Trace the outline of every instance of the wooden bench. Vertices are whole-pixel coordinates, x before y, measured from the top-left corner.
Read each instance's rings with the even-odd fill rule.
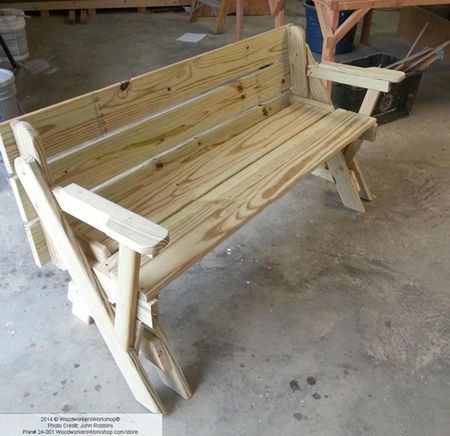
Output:
[[[70,273],[69,297],[73,303],[73,312],[87,323],[93,318],[136,399],[153,412],[164,412],[164,407],[139,362],[139,352],[155,364],[163,381],[186,399],[192,396],[188,384],[172,353],[158,319],[157,302],[161,289],[305,176],[313,172],[334,183],[344,204],[359,212],[365,211],[360,197],[371,198],[355,158],[362,139],[374,139],[376,120],[368,116],[379,93],[405,77],[402,72],[359,68],[333,64],[317,65],[304,41],[303,31],[298,27],[287,25],[257,36],[20,117],[0,125],[2,154],[36,262],[40,267],[50,261]],[[359,114],[333,108],[321,79],[340,81],[370,88]]]

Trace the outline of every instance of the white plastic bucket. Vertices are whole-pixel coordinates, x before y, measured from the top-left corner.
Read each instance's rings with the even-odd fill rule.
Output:
[[[14,74],[10,70],[4,69],[0,69],[0,122],[13,118],[19,115],[18,106],[16,96],[16,91]]]
[[[29,54],[28,49],[25,26],[26,26],[24,12],[19,9],[0,9],[0,33],[16,61],[21,61],[27,58]],[[8,61],[6,55],[0,46],[0,61]]]

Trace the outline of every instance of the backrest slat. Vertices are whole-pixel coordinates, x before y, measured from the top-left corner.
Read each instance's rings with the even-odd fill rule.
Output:
[[[289,88],[289,69],[287,61],[283,61],[215,89],[193,100],[188,101],[170,110],[154,116],[124,130],[120,130],[115,134],[99,138],[92,143],[72,153],[67,154],[49,164],[50,177],[55,185],[65,186],[71,183],[76,183],[88,189],[100,184],[147,159],[167,151],[181,143],[210,128],[225,119],[261,103],[268,98],[281,93]]]
[[[79,144],[111,131],[183,100],[191,98],[218,85],[282,59],[287,55],[286,29],[282,27],[168,66],[143,75],[19,117],[19,119],[29,122],[40,134],[44,145],[47,158],[53,156]],[[6,167],[10,173],[14,173],[13,162],[19,154],[8,122],[0,124],[1,149]]]
[[[289,68],[287,62],[288,51],[286,25],[256,36],[102,89],[22,116],[18,118],[31,124],[41,138],[52,184],[65,185],[74,181],[90,189],[148,159],[177,145],[227,119],[287,90],[290,85]],[[14,159],[20,155],[8,121],[0,125],[0,148],[6,168],[11,175],[13,189],[37,264],[42,266],[51,258],[37,214],[14,172]]]

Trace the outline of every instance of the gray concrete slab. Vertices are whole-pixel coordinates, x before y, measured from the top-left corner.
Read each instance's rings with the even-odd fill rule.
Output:
[[[186,402],[155,381],[170,412],[164,420],[165,435],[437,435],[450,435],[450,292],[449,288],[450,184],[450,67],[440,63],[424,75],[412,116],[380,127],[377,143],[364,145],[360,159],[376,197],[363,216],[343,209],[333,187],[311,176],[170,285],[161,297],[161,319],[196,394]],[[0,412],[144,412],[143,408],[135,402],[95,327],[83,325],[71,315],[66,295],[67,275],[50,266],[40,270],[33,263],[10,189],[3,178],[0,183],[0,287]],[[185,31],[209,33],[213,26],[212,18],[189,24],[184,13],[152,14],[121,13],[99,13],[89,25],[68,26],[61,16],[33,18],[28,24],[31,57],[17,79],[22,104],[27,111],[86,92],[232,41],[233,17],[228,20],[225,35],[210,35],[196,46],[174,41]],[[394,37],[397,12],[376,12],[371,48],[359,47],[351,56],[375,51],[379,47],[401,55],[408,47]],[[268,17],[246,18],[247,36],[272,27]],[[288,20],[303,24],[299,1],[288,2]]]

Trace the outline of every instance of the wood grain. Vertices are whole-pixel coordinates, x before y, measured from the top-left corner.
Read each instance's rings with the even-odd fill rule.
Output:
[[[232,44],[151,72],[61,103],[24,115],[18,118],[31,123],[41,136],[47,158],[132,122],[211,89],[232,79],[237,78],[282,59],[287,56],[287,45],[285,28],[279,28],[238,43]],[[19,154],[9,126],[9,122],[0,124],[1,150],[8,172],[13,173],[13,161]]]
[[[222,183],[163,222],[164,226],[169,229],[171,240],[169,246],[150,262],[143,258],[140,281],[141,290],[150,300],[165,285],[246,222],[268,204],[277,198],[304,176],[336,153],[374,124],[375,119],[344,111],[338,110],[323,118],[306,130],[296,135]],[[101,268],[109,269],[111,275],[116,274],[117,262],[116,254],[108,260],[108,265]]]
[[[49,172],[55,184],[63,186],[69,183],[77,183],[89,189],[154,156],[167,151],[190,138],[219,124],[226,118],[259,104],[269,97],[280,93],[289,88],[289,72],[287,62],[281,62],[227,84],[165,112],[151,117],[138,123],[96,139],[77,151],[62,156],[49,164]]]
[[[289,105],[289,95],[285,93],[274,97],[262,104],[254,107],[243,113],[226,120],[210,131],[199,134],[191,141],[187,143],[185,147],[197,146],[200,141],[205,147],[224,142],[237,135],[248,128],[272,116]],[[116,241],[106,238],[104,234],[72,218],[68,217],[69,222],[77,232],[77,236],[81,238],[81,242],[93,259],[104,260],[107,253],[113,253],[117,251],[118,245]],[[103,189],[96,191],[102,196],[115,199],[115,196],[110,196],[109,192],[130,192],[123,187],[129,186],[131,192],[135,192],[133,186],[134,178],[146,177],[147,168],[158,169],[171,157],[162,157],[158,159],[153,159],[143,163],[142,167],[127,173],[105,185]],[[44,240],[38,239],[34,250],[35,256],[41,259],[40,263],[45,264],[50,257]],[[39,220],[35,219],[28,225],[36,235],[42,234],[42,229],[38,229],[40,225]],[[34,209],[23,188],[20,193],[26,197],[26,201],[22,200],[27,209],[35,214]],[[85,236],[86,231],[90,234]]]
[[[186,146],[167,156],[160,164],[145,169],[120,182],[101,191],[101,194],[127,209],[158,223],[162,222],[180,210],[204,195],[300,132],[306,129],[328,114],[327,110],[300,104],[289,107],[229,140],[206,145],[203,141]],[[89,237],[88,231],[84,236]]]

